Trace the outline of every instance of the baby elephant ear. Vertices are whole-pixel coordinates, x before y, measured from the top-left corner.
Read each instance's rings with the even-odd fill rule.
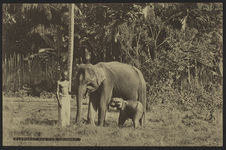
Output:
[[[125,106],[129,103],[127,101],[121,100],[120,104],[121,102],[121,110],[123,110],[127,107]]]
[[[98,67],[96,67],[95,66],[94,71],[96,75],[96,79],[98,86],[99,84],[99,87],[102,82],[103,81],[107,78],[106,77],[103,69]]]

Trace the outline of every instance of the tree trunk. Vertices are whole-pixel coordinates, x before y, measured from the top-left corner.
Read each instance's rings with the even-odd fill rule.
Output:
[[[136,67],[140,68],[140,64],[139,53],[139,47],[140,35],[140,31],[137,39],[136,47],[135,51],[136,49]]]
[[[188,79],[188,88],[189,88],[191,83],[191,79],[190,66],[189,67],[190,63],[189,62],[189,65],[187,67]]]
[[[70,18],[69,27],[69,39],[68,54],[68,70],[69,74],[68,72],[69,78],[69,90],[71,93],[71,89],[72,73],[72,69],[73,59],[73,55],[74,39],[74,4],[71,4],[69,7],[69,14]]]
[[[200,86],[199,87],[198,77],[198,73],[197,64],[197,60],[195,60],[195,84],[197,85],[195,85],[198,89]]]

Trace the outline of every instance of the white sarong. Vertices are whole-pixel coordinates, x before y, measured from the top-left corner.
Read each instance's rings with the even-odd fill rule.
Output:
[[[58,107],[58,116],[59,126],[60,124],[63,128],[64,127],[68,125],[70,125],[70,102],[71,96],[69,95],[63,95],[65,96],[60,96],[61,106],[61,107],[62,108]]]

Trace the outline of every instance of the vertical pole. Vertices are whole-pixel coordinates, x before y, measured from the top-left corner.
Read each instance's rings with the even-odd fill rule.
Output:
[[[20,69],[21,71],[20,58],[20,54],[17,54],[17,66],[18,80],[18,88],[20,91],[20,86],[21,86],[20,82],[21,78],[20,77],[20,71],[21,73]]]
[[[16,56],[15,52],[14,51],[13,58],[13,71],[12,75],[13,77],[13,81],[14,89],[12,90],[16,91],[17,87],[17,83],[16,79],[15,75],[16,77],[16,73],[15,70],[17,69],[16,66],[17,65]]]
[[[69,49],[68,54],[69,54],[68,57],[69,57],[68,60],[68,67],[69,83],[69,92],[71,92],[71,87],[72,83],[71,85],[72,79],[72,69],[73,59],[73,55],[74,39],[74,4],[72,3],[69,7],[69,14],[70,18],[69,27],[69,44],[68,49],[69,47],[68,51]]]

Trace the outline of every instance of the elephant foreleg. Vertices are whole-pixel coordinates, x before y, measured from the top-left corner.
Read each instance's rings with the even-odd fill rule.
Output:
[[[126,119],[125,114],[120,112],[119,118],[118,121],[118,126],[121,127],[122,127],[125,122],[127,118]]]
[[[88,122],[89,123],[93,125],[95,125],[94,118],[95,120],[95,114],[97,110],[97,107],[94,102],[90,99],[88,109],[88,114],[87,118]]]
[[[112,94],[112,87],[104,86],[103,89],[102,93],[101,93],[99,106],[98,115],[98,124],[99,126],[103,126],[105,121],[106,113],[107,109],[107,105],[109,104]]]
[[[105,105],[101,105],[98,111],[98,124],[99,126],[103,126],[104,124],[106,113],[107,108],[106,107]]]
[[[108,106],[106,105],[106,101],[102,101],[101,100],[100,105],[98,112],[98,125],[103,126],[105,123],[106,114]]]

